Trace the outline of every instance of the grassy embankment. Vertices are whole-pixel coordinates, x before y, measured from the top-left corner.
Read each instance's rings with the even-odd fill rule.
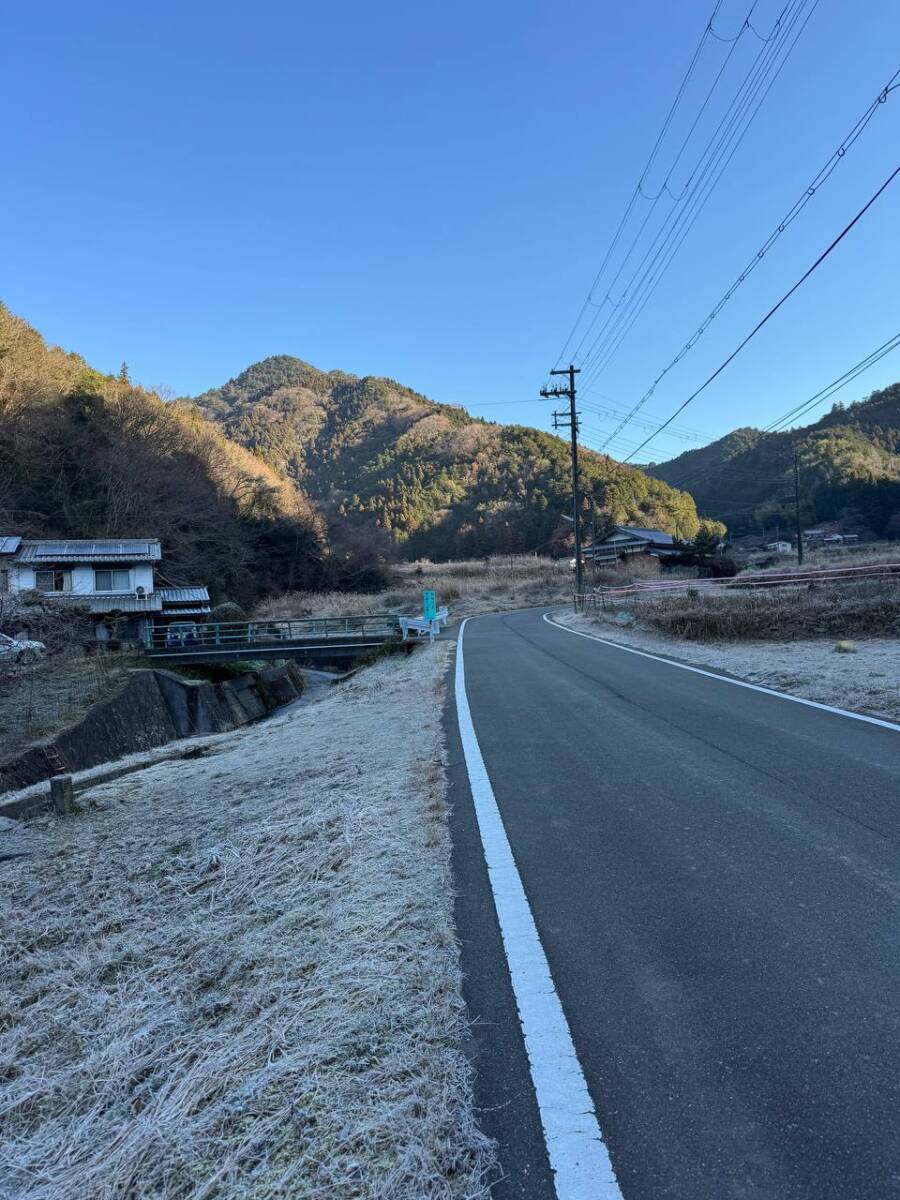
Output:
[[[25,825],[27,855],[5,862],[0,877],[0,1113],[0,1195],[30,1200],[165,1196],[170,1200],[232,1200],[409,1197],[425,1200],[486,1200],[492,1150],[475,1126],[453,910],[441,712],[450,645],[440,644],[360,673],[322,700],[236,733],[198,740],[192,759],[162,763],[80,794],[80,815],[42,818]]]

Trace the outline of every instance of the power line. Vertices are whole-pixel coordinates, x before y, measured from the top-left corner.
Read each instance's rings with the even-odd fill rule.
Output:
[[[717,0],[706,26],[676,93],[644,168],[598,271],[574,324],[554,364],[556,368],[565,354],[586,309],[591,301],[591,297],[617,245],[626,223],[639,196],[641,187],[650,170],[699,59],[704,45],[711,33],[713,22],[722,4],[722,0]]]
[[[606,366],[648,301],[706,204],[754,120],[820,0],[815,0],[796,36],[779,63],[779,59],[808,0],[788,0],[775,25],[778,35],[772,46],[764,46],[752,64],[717,127],[699,157],[676,203],[661,225],[628,283],[581,360],[583,367],[592,364],[582,387],[588,387]],[[640,235],[640,231],[625,259],[629,258]],[[771,79],[766,79],[777,63],[777,69]],[[598,311],[589,328],[589,333],[599,316]]]
[[[824,402],[858,376],[900,345],[900,334],[899,332],[854,367],[804,403],[766,427],[766,432],[780,432],[799,417],[804,416],[819,404]]]
[[[598,416],[619,419],[627,415],[622,410],[596,404],[582,399],[581,404],[588,411]],[[667,429],[667,433],[687,440],[704,441],[704,435],[695,430],[673,425]],[[636,426],[654,430],[659,422],[646,415],[642,418],[637,418],[632,422]],[[607,432],[603,431],[602,436],[608,436]]]
[[[840,232],[807,270],[761,319],[736,348],[704,382],[663,422],[658,426],[657,430],[643,441],[638,448],[623,461],[629,461],[664,429],[698,396],[718,377],[784,304],[806,281],[828,257],[884,192],[900,171],[900,165],[894,170],[847,225]]]
[[[890,94],[899,86],[896,81],[900,75],[899,69],[881,90],[837,148],[755,253],[697,329],[670,362],[657,376],[651,385],[628,413],[628,418],[620,423],[611,436],[621,431],[654,393],[661,380],[679,363],[701,338],[712,322],[755,269],[768,252],[830,177],[849,149],[853,146],[881,106],[885,104]]]
[[[643,177],[637,184],[637,193],[651,204],[644,218],[606,291],[606,295],[588,325],[574,352],[576,357],[580,354],[585,342],[590,335],[604,304],[610,301],[611,293],[643,234],[662,196],[666,193],[677,205],[683,197],[687,184],[678,197],[669,189],[669,181],[715,91],[742,34],[747,27],[749,19],[758,0],[754,1],[746,19],[723,61],[690,127],[655,196],[647,196],[643,190]],[[588,295],[587,302],[593,304],[593,295],[606,264],[606,259]],[[707,32],[712,33],[711,22]],[[614,310],[619,305],[613,304]]]
[[[806,400],[771,423],[763,432],[784,432],[788,422],[801,415],[805,415],[813,408],[825,402],[886,355],[900,346],[900,333],[897,333],[850,368]],[[725,464],[718,462],[699,467],[670,482],[670,486],[680,488],[724,467],[728,468],[730,477],[759,478],[759,473],[755,470],[729,467]]]

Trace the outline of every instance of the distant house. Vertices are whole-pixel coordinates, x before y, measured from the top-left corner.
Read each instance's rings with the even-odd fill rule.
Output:
[[[139,636],[146,621],[176,619],[187,614],[193,617],[210,614],[209,596],[206,587],[157,587],[155,572],[162,555],[159,539],[25,540],[15,536],[0,536],[0,592],[16,593],[37,591],[65,602],[77,603],[95,617],[95,631],[100,638],[108,636],[111,618],[121,619],[120,633],[126,637]]]
[[[606,562],[614,562],[623,557],[639,554],[647,554],[661,559],[678,552],[672,536],[660,530],[617,525],[603,537],[595,539],[593,544],[585,548],[584,555],[587,560],[599,563]]]
[[[789,541],[781,540],[777,540],[766,544],[766,550],[773,552],[786,554],[792,552],[792,546]]]

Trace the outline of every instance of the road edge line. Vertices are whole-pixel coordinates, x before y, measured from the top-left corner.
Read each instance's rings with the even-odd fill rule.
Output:
[[[467,619],[460,625],[455,662],[455,698],[458,728],[484,856],[520,1022],[557,1200],[623,1200],[565,1017],[501,817],[474,728],[465,688],[464,639]]]
[[[541,619],[554,627],[568,633],[595,641],[608,646],[729,684],[758,692],[788,701],[884,728],[900,734],[900,724],[807,699],[760,685],[721,674],[620,643],[583,631],[577,630],[553,620],[548,613],[543,613]]]

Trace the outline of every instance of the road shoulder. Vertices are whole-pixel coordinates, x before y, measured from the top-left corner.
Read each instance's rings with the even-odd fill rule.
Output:
[[[452,684],[454,662],[450,659],[444,711],[451,840],[451,864],[455,887],[454,913],[460,948],[464,998],[471,1023],[470,1054],[475,1073],[474,1089],[476,1114],[481,1130],[497,1143],[500,1172],[491,1193],[493,1200],[550,1200],[555,1195],[539,1114],[483,852],[460,737]]]
[[[833,639],[814,639],[788,642],[702,643],[667,638],[636,628],[619,626],[611,616],[585,616],[559,607],[547,610],[556,624],[683,664],[700,667],[774,691],[890,721],[900,720],[900,691],[896,682],[900,675],[900,638],[858,640],[854,653],[837,653]]]

